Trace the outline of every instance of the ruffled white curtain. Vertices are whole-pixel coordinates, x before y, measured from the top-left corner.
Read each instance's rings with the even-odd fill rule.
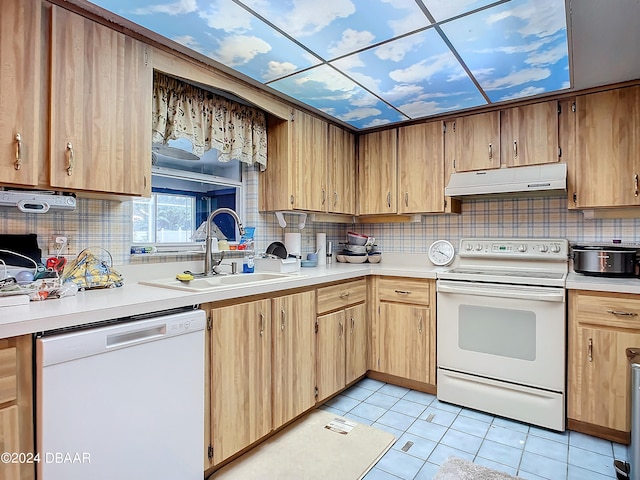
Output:
[[[249,164],[259,164],[261,170],[265,170],[267,163],[267,134],[265,113],[259,110],[230,100],[154,71],[153,116],[153,142],[165,144],[168,140],[183,138],[190,140],[193,145],[193,153],[201,157],[207,150],[214,149],[219,151],[219,161],[227,162],[233,159]]]

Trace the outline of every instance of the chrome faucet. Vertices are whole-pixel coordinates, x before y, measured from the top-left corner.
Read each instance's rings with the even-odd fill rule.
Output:
[[[212,233],[213,230],[211,225],[213,218],[222,213],[229,213],[238,225],[239,234],[244,235],[245,231],[241,220],[236,212],[232,209],[222,207],[224,208],[219,208],[213,211],[209,216],[206,223],[206,242],[205,249],[204,272],[205,277],[215,274],[212,259],[212,252],[211,245],[213,236]]]

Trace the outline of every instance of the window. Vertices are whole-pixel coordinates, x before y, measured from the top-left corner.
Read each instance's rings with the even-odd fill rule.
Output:
[[[226,207],[236,211],[243,217],[243,200],[240,162],[234,161],[222,163],[217,161],[217,151],[211,150],[205,153],[201,158],[180,153],[180,150],[190,150],[190,143],[183,140],[169,141],[170,148],[154,149],[152,173],[152,197],[133,200],[132,229],[133,245],[156,246],[158,251],[168,251],[193,250],[195,244],[199,249],[204,243],[204,223],[212,211],[218,208]],[[222,214],[214,218],[214,234],[220,239],[236,241],[238,237],[237,226],[230,215]]]

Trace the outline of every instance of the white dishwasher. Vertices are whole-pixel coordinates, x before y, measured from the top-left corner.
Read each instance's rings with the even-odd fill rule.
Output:
[[[171,480],[199,480],[203,478],[204,404],[204,333],[206,318],[204,310],[169,312],[129,318],[119,322],[78,331],[45,333],[36,340],[36,402],[37,476],[38,480]]]

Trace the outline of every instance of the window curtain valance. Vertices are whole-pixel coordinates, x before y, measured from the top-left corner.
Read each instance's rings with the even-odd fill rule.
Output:
[[[233,159],[249,164],[258,163],[261,170],[265,170],[267,162],[267,142],[266,119],[264,112],[217,95],[154,71],[153,114],[153,142],[166,144],[168,140],[183,138],[190,140],[193,146],[193,153],[200,156],[210,149],[219,150],[218,161],[227,162]]]

